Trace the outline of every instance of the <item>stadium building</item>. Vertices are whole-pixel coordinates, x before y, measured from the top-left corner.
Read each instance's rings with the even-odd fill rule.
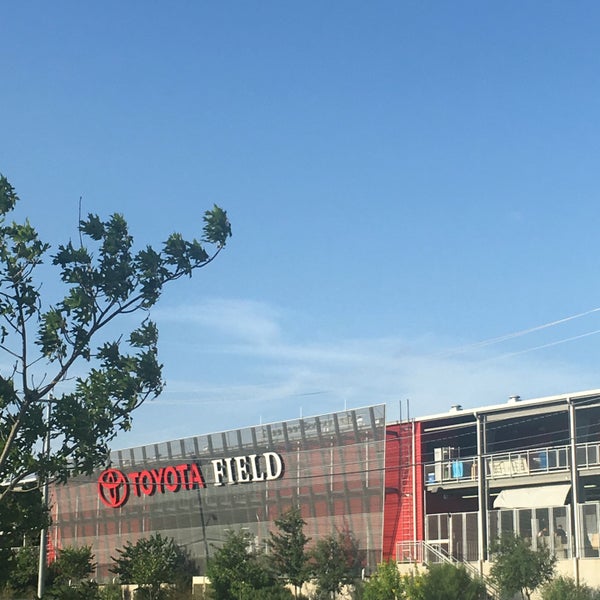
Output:
[[[325,415],[198,436],[112,452],[109,467],[91,477],[79,477],[53,489],[49,541],[51,553],[64,546],[91,545],[98,565],[96,575],[99,582],[110,580],[111,557],[125,544],[159,531],[187,549],[203,574],[207,559],[229,531],[243,529],[251,533],[257,548],[264,547],[276,518],[292,506],[299,506],[307,524],[305,531],[313,540],[337,530],[351,530],[365,553],[367,574],[382,560],[391,559],[403,564],[443,561],[462,562],[480,574],[488,573],[490,542],[504,532],[513,532],[527,539],[534,548],[544,544],[558,557],[559,571],[598,586],[600,580],[598,571],[600,503],[600,390],[526,400],[514,396],[505,403],[467,410],[455,405],[446,413],[386,424],[384,404]]]

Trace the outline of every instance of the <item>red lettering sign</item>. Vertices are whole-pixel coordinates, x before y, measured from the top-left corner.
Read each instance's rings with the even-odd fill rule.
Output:
[[[129,487],[126,475],[117,469],[106,469],[100,476],[98,480],[98,492],[101,500],[107,507],[117,508],[124,505],[127,501],[129,494]]]
[[[206,488],[205,480],[198,464],[194,463],[182,463],[175,465],[146,469],[125,474],[121,470],[110,468],[101,473],[98,480],[98,493],[101,500],[108,507],[119,508],[127,502],[131,492],[137,497],[168,493],[174,493],[184,490]],[[212,484],[216,486],[246,484],[272,481],[283,477],[285,470],[282,457],[273,451],[260,454],[220,458],[211,460],[212,468]]]
[[[98,478],[98,493],[101,500],[107,507],[118,508],[124,505],[129,498],[130,490],[137,498],[142,495],[151,496],[157,493],[176,492],[182,489],[190,490],[205,487],[204,479],[198,465],[194,463],[185,463],[177,465],[144,470],[136,472],[125,473],[113,468],[103,471]]]

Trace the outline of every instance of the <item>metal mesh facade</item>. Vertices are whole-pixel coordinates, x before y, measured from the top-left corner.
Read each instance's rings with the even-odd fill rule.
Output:
[[[106,474],[70,480],[67,485],[54,488],[51,512],[53,521],[49,542],[54,548],[91,545],[97,562],[97,579],[101,582],[110,580],[111,556],[128,541],[132,542],[156,532],[171,537],[187,549],[203,574],[207,558],[229,530],[247,529],[253,535],[256,547],[264,547],[274,520],[292,506],[299,506],[307,524],[304,532],[314,540],[338,530],[351,530],[367,556],[367,566],[373,567],[381,560],[382,546],[384,479],[385,406],[380,405],[326,415],[211,434],[112,452],[111,467],[127,481],[115,492],[120,482],[115,479],[113,488],[99,486],[99,479]]]

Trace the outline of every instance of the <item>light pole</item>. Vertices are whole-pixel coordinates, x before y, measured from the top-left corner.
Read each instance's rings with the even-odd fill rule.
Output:
[[[42,598],[45,590],[46,565],[47,561],[47,528],[45,525],[40,532],[40,545],[39,554],[38,577],[37,592],[38,598]],[[43,453],[46,459],[50,456],[50,442],[51,436],[50,425],[52,396],[46,402],[46,423],[47,429],[44,444]],[[42,501],[44,509],[48,510],[48,477],[44,473],[44,479],[41,490],[42,492]]]

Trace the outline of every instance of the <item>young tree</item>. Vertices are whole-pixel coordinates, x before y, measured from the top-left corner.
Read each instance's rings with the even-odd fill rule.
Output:
[[[274,521],[278,531],[270,533],[270,538],[268,542],[270,552],[268,556],[270,567],[274,574],[286,582],[294,586],[295,596],[297,596],[299,589],[310,578],[310,572],[308,562],[308,555],[305,549],[307,544],[311,540],[304,533],[304,527],[306,523],[302,517],[298,507],[289,509]]]
[[[552,577],[555,569],[556,557],[552,555],[548,548],[544,547],[533,550],[523,538],[508,534],[503,536],[492,545],[491,550],[493,554],[493,564],[490,571],[490,576],[500,590],[507,595],[514,595],[520,592],[521,598],[529,600],[533,592],[541,585],[549,581]]]
[[[142,538],[134,544],[128,541],[123,549],[117,549],[119,556],[111,558],[115,564],[110,570],[117,575],[123,584],[136,584],[146,591],[150,600],[159,600],[167,595],[162,588],[162,584],[173,584],[183,588],[191,584],[193,567],[186,552],[171,538],[164,537],[157,533],[148,538]]]
[[[363,594],[363,600],[398,600],[404,597],[403,594],[404,586],[402,577],[395,562],[391,561],[387,561],[379,564],[376,571],[368,580],[364,585]]]
[[[90,578],[96,567],[94,560],[94,556],[91,550],[91,546],[77,547],[66,547],[59,550],[56,560],[51,563],[48,575],[54,582],[67,583],[73,585]]]
[[[55,598],[59,600],[92,600],[98,597],[98,588],[96,583],[89,580],[96,567],[90,545],[77,548],[67,547],[59,550],[58,557],[50,566],[48,573],[48,589],[43,598]]]
[[[135,251],[126,221],[117,213],[105,221],[92,214],[79,222],[78,241],[59,245],[51,260],[65,289],[64,297],[52,299],[42,295],[43,289],[36,276],[50,249],[27,220],[20,224],[7,221],[18,200],[15,190],[4,176],[0,175],[0,348],[4,354],[3,364],[11,363],[11,368],[0,371],[0,503],[30,475],[65,480],[70,474],[89,473],[106,461],[108,444],[118,430],[129,430],[132,411],[148,398],[155,397],[162,389],[161,367],[157,358],[157,328],[145,313],[158,301],[164,286],[209,264],[224,247],[231,231],[226,213],[217,206],[204,214],[202,242],[211,245],[210,254],[198,240],[186,241],[177,233],[170,235],[159,251],[149,246]],[[76,364],[82,363],[88,373],[74,378],[71,391],[58,393],[57,385],[68,378]],[[128,335],[122,329],[132,312],[142,316]],[[52,453],[47,455],[39,450],[48,432],[52,440]],[[44,416],[44,405],[50,401],[52,408],[49,425]],[[108,330],[119,320],[118,333],[111,337]]]
[[[333,597],[340,592],[343,586],[353,584],[360,576],[364,557],[353,534],[349,531],[345,530],[318,540],[311,553],[311,562],[312,572],[317,588],[317,597],[322,598]]]
[[[233,532],[229,531],[222,547],[218,548],[208,563],[207,572],[215,600],[246,600],[252,598],[279,598],[286,595],[291,598],[291,593],[285,593],[270,572],[262,556],[253,549],[253,537],[247,531]]]

